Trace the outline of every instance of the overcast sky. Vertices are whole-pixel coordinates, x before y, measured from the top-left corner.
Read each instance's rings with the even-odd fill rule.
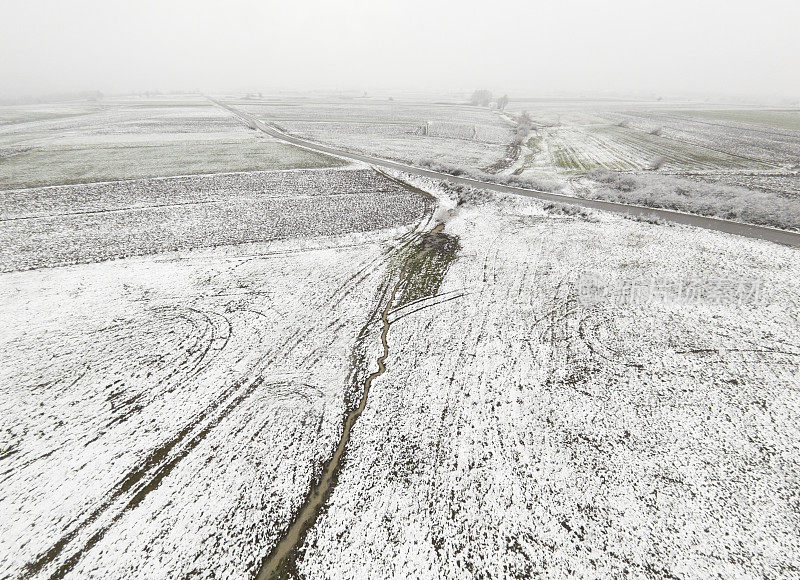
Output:
[[[601,91],[775,95],[800,97],[800,0],[597,0],[445,1],[433,0],[389,1],[219,0],[0,0],[0,96],[95,89],[108,93],[151,90],[199,89],[206,91],[310,88],[355,90],[398,89],[466,90],[482,86],[497,91],[540,93]]]

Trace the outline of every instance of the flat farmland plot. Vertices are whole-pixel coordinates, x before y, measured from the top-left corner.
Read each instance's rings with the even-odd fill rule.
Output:
[[[713,110],[702,110],[680,111],[680,114],[702,119],[718,120],[753,125],[758,125],[775,129],[782,129],[800,131],[800,110],[759,109],[735,109],[725,110],[715,109]]]
[[[733,122],[729,120],[712,120],[684,112],[669,112],[631,111],[617,116],[631,127],[648,132],[654,129],[660,129],[662,138],[668,139],[691,146],[697,146],[727,155],[738,157],[743,161],[749,163],[748,167],[779,168],[786,165],[796,164],[800,158],[800,132]]]
[[[231,99],[230,103],[298,136],[341,147],[347,150],[409,162],[425,159],[435,160],[439,162],[477,168],[489,166],[504,158],[513,136],[513,125],[500,115],[484,108],[456,105],[367,100],[343,103],[321,101],[313,102],[301,101],[290,106],[283,104],[256,104]]]
[[[396,577],[419,578],[507,577],[710,577],[781,576],[800,567],[796,493],[800,451],[799,406],[800,352],[798,256],[794,249],[685,227],[651,225],[606,215],[576,217],[549,215],[535,202],[511,199],[505,204],[462,208],[443,230],[458,239],[461,248],[436,293],[391,314],[389,370],[373,384],[368,405],[353,436],[351,453],[329,502],[297,558],[299,577]],[[762,297],[738,302],[734,295],[698,295],[685,301],[638,298],[613,293],[622,283],[683,283],[714,278],[763,283]],[[607,285],[610,294],[585,303],[581,280],[583,275]]]
[[[541,129],[540,131],[548,141],[548,146],[554,166],[567,171],[583,172],[596,168],[629,171],[648,170],[656,159],[661,159],[661,168],[690,170],[739,169],[746,168],[755,169],[768,167],[768,165],[746,160],[730,154],[676,141],[640,129],[598,124],[587,126],[569,126]]]
[[[687,176],[693,179],[701,180],[710,183],[728,185],[773,193],[779,196],[795,200],[800,199],[800,174],[770,173],[771,172],[757,173],[740,172],[742,173],[706,173]]]
[[[466,124],[498,124],[497,115],[485,108],[454,104],[441,104],[430,102],[415,102],[403,100],[394,101],[371,99],[336,99],[320,97],[300,99],[296,102],[278,101],[263,103],[245,100],[225,99],[229,103],[248,112],[262,117],[267,121],[280,119],[288,121],[314,120],[316,121],[382,123],[404,123],[415,124],[429,120],[434,121],[453,121],[457,119]]]
[[[122,145],[39,147],[16,154],[0,163],[0,188],[32,187],[57,183],[67,184],[105,181],[118,178],[129,179],[167,175],[210,173],[228,171],[250,171],[262,169],[284,169],[302,167],[328,167],[342,164],[326,156],[300,150],[290,145],[254,135],[252,139],[200,141],[182,141],[156,145],[130,144]]]
[[[0,189],[187,174],[311,167],[328,167],[342,165],[340,161],[327,156],[295,148],[250,130],[230,115],[204,100],[199,99],[193,103],[177,102],[169,107],[162,102],[109,101],[102,109],[81,115],[0,126]]]
[[[3,210],[0,214],[1,270],[5,271],[94,261],[180,249],[366,231],[400,226],[419,220],[429,207],[428,199],[369,169],[307,170],[223,174],[102,183],[0,192]]]
[[[800,466],[800,255],[791,247],[714,231],[491,192],[489,182],[438,180],[319,155],[251,129],[253,117],[302,137],[340,148],[507,184],[799,230],[795,133],[770,116],[735,120],[701,116],[688,107],[635,101],[530,99],[509,107],[532,118],[453,103],[318,94],[226,98],[236,113],[195,95],[132,97],[0,111],[0,321],[0,578],[287,578],[782,577],[800,570],[798,495]]]
[[[109,176],[128,175],[125,164],[144,165],[146,171],[186,171],[187,154],[160,167],[165,151],[203,146],[194,159],[204,174],[0,190],[0,293],[2,314],[0,379],[6,387],[0,410],[0,555],[0,576],[83,578],[94,574],[158,578],[194,573],[218,577],[252,576],[295,513],[342,433],[342,415],[353,406],[363,369],[354,367],[357,343],[382,296],[393,254],[432,215],[433,198],[363,166],[240,172],[208,173],[247,151],[247,143],[276,145],[275,166],[340,164],[329,159],[256,135],[215,108],[176,102],[168,106],[129,105],[113,110],[114,124],[100,112],[62,126],[45,147],[48,126],[25,130],[29,151],[51,157],[81,151],[74,159],[105,161]],[[160,150],[156,158],[130,157],[139,145]],[[122,149],[119,164],[108,149]]]
[[[79,116],[99,110],[99,105],[86,102],[79,103],[40,104],[34,105],[0,105],[0,126],[20,124]]]
[[[388,234],[320,239],[301,248],[294,242],[255,244],[2,275],[0,279],[3,360],[0,375],[5,390],[0,405],[0,482],[0,576],[85,578],[93,575],[157,579],[194,573],[216,577],[250,577],[296,511],[339,437],[352,383],[350,363],[354,341],[372,310],[385,273]]]

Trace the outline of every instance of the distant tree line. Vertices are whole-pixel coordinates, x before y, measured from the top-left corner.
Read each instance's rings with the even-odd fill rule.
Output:
[[[499,110],[504,110],[509,102],[509,99],[507,95],[500,97],[493,101],[493,95],[491,91],[486,89],[479,89],[474,91],[470,98],[470,104],[476,106],[489,107],[493,105]]]

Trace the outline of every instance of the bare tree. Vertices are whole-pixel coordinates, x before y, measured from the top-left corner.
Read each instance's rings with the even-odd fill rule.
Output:
[[[517,126],[515,130],[515,134],[513,140],[513,145],[521,145],[527,137],[532,127],[532,120],[527,111],[523,111],[517,119]]]
[[[488,106],[492,99],[492,95],[491,91],[484,89],[481,89],[474,91],[470,99],[470,103],[475,106]]]
[[[504,95],[498,99],[497,102],[497,106],[500,111],[503,111],[506,107],[509,101],[508,95]]]

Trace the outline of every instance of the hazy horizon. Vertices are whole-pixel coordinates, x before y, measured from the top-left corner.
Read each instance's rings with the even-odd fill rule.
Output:
[[[268,3],[241,0],[227,3],[175,1],[167,4],[150,0],[129,4],[89,1],[30,0],[0,7],[0,47],[9,57],[0,62],[0,97],[94,90],[110,93],[191,90],[209,91],[331,90],[374,91],[386,90],[463,91],[479,87],[516,94],[647,94],[744,95],[800,99],[800,79],[790,63],[800,61],[799,3],[786,0],[768,0],[759,3],[718,1],[657,3],[622,0],[601,3],[579,0],[558,3],[505,2],[494,8],[485,3],[462,2],[457,9],[443,3],[413,1],[376,4],[358,0],[328,4],[320,2]]]

